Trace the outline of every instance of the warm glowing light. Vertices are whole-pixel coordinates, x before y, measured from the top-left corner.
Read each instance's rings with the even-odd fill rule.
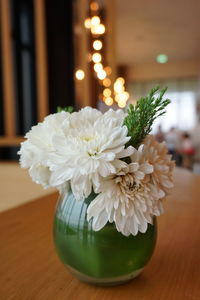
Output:
[[[113,72],[112,71],[111,67],[107,66],[105,68],[106,73],[109,75]]]
[[[97,27],[92,26],[91,29],[91,33],[94,35],[98,34],[97,31]]]
[[[109,106],[111,106],[113,103],[113,99],[111,97],[107,97],[105,100],[105,104]]]
[[[106,87],[109,87],[111,84],[111,80],[109,78],[105,78],[103,81],[103,85]]]
[[[85,76],[85,74],[83,70],[80,69],[76,71],[75,75],[78,80],[83,80]]]
[[[125,92],[118,94],[120,100],[118,101],[122,100],[123,101],[127,101],[129,97],[129,93],[128,92]]]
[[[92,59],[94,63],[100,63],[102,58],[101,54],[99,53],[95,53],[92,55]]]
[[[105,32],[105,26],[102,24],[101,24],[97,26],[97,32],[100,34],[104,34]]]
[[[114,91],[117,93],[122,93],[123,92],[125,88],[124,87],[121,83],[122,82],[116,81],[114,84]]]
[[[91,29],[91,20],[92,19],[88,18],[87,19],[86,18],[84,22],[85,28],[89,29],[90,27]]]
[[[106,97],[110,97],[111,95],[111,90],[108,88],[107,88],[103,90],[103,95]]]
[[[100,24],[96,26],[92,26],[91,30],[92,34],[101,35],[99,34],[104,34],[105,32],[105,26],[102,24]]]
[[[94,26],[98,26],[100,23],[100,18],[97,16],[93,16],[95,17],[92,17],[91,21],[91,25]]]
[[[126,101],[122,100],[119,100],[118,105],[120,108],[124,108],[126,105]]]
[[[96,63],[95,65],[94,63],[94,68],[95,72],[98,72],[103,69],[103,65],[100,63]]]
[[[115,101],[118,102],[120,100],[120,96],[119,95],[121,94],[117,94],[115,97]]]
[[[127,92],[121,92],[123,93],[118,93],[115,97],[115,101],[118,102],[122,102],[120,103],[124,102],[128,102],[127,101],[129,98],[129,93]]]
[[[101,80],[103,80],[106,76],[106,72],[103,70],[101,70],[97,73],[97,77]]]
[[[123,86],[125,82],[124,78],[120,77],[119,78],[118,77],[116,81],[121,83]]]
[[[130,95],[129,94],[128,92],[125,92],[123,93],[126,100],[127,101],[128,100]]]
[[[101,41],[99,40],[95,40],[93,43],[93,48],[98,51],[99,50],[101,49],[103,45]]]
[[[99,6],[97,2],[91,2],[90,7],[91,10],[93,11],[97,11],[99,8]]]

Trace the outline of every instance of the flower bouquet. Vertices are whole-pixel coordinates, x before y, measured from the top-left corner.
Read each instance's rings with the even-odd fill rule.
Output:
[[[63,262],[78,277],[82,280],[98,284],[117,284],[128,280],[138,275],[149,260],[153,252],[156,239],[156,219],[163,211],[163,202],[173,185],[172,180],[172,173],[174,165],[164,143],[158,143],[150,133],[154,120],[165,113],[165,107],[171,102],[163,97],[166,89],[159,91],[159,87],[151,90],[148,96],[139,100],[135,106],[130,105],[127,111],[111,109],[104,113],[90,107],[86,107],[77,112],[60,111],[45,118],[43,122],[33,127],[25,136],[27,140],[22,143],[19,153],[21,167],[28,169],[33,181],[42,185],[46,188],[50,186],[56,187],[60,193],[60,199],[57,207],[54,228],[54,238],[58,254]]]

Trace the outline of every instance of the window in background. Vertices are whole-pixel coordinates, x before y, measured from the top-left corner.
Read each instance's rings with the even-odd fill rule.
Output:
[[[130,103],[134,103],[141,97],[145,96],[149,92],[151,88],[157,85],[161,87],[168,87],[168,90],[165,96],[171,100],[171,104],[167,107],[166,114],[156,121],[153,127],[154,134],[157,130],[159,125],[161,125],[163,131],[168,131],[172,126],[182,131],[189,131],[195,127],[197,123],[197,106],[199,91],[198,82],[198,78],[190,78],[192,79],[172,80],[168,81],[152,82],[138,82],[129,84],[129,91],[131,95]]]

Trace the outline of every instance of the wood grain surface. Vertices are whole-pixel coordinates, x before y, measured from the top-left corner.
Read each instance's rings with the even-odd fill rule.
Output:
[[[12,210],[0,214],[0,234],[1,238],[0,253],[0,300],[7,300],[13,299],[20,300],[88,300],[117,300],[121,299],[146,300],[162,300],[166,299],[175,300],[200,300],[200,218],[199,214],[200,208],[200,177],[183,170],[175,170],[175,187],[172,194],[165,203],[165,214],[158,218],[158,239],[156,249],[150,262],[140,276],[127,284],[119,286],[103,288],[88,285],[80,282],[71,275],[60,262],[56,255],[52,238],[52,226],[57,194],[47,196]]]
[[[0,212],[8,210],[16,207],[39,198],[53,193],[56,190],[52,188],[48,189],[44,189],[39,185],[34,183],[28,173],[26,169],[20,169],[19,162],[9,161],[0,161]],[[1,240],[0,243],[1,246]],[[0,219],[1,221],[1,216]]]

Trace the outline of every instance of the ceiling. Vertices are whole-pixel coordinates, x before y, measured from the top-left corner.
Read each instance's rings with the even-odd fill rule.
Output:
[[[120,0],[116,0],[116,48],[117,62],[122,65],[131,65],[143,63],[151,63],[155,61],[155,58],[158,54],[163,53],[168,54],[170,62],[181,61],[199,60],[200,56],[200,0]]]

